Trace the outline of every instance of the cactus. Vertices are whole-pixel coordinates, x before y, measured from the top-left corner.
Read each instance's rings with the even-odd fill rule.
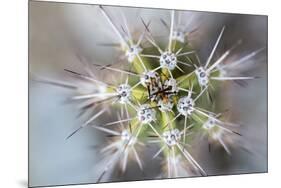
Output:
[[[223,38],[224,31],[228,28],[223,26],[220,31],[206,61],[202,61],[199,55],[190,42],[188,37],[195,31],[181,26],[176,18],[181,12],[170,10],[170,21],[160,20],[167,29],[168,33],[166,46],[158,44],[153,35],[150,28],[151,22],[140,17],[143,29],[138,35],[133,34],[126,21],[126,17],[122,14],[123,22],[121,29],[114,22],[106,7],[99,6],[99,10],[119,41],[118,48],[123,58],[120,63],[103,65],[92,63],[87,63],[80,57],[87,74],[65,69],[65,71],[83,84],[77,85],[48,81],[49,83],[73,89],[75,94],[70,98],[81,106],[81,113],[92,112],[92,116],[66,138],[69,139],[84,128],[94,128],[107,134],[106,138],[108,141],[100,151],[101,155],[105,156],[100,175],[96,182],[104,181],[104,175],[116,167],[125,173],[129,163],[135,162],[141,171],[144,171],[146,163],[142,158],[142,153],[146,152],[148,145],[157,145],[158,151],[152,154],[152,159],[161,158],[162,173],[158,176],[170,178],[175,177],[199,176],[207,176],[208,173],[192,153],[197,149],[193,142],[203,142],[203,138],[208,138],[209,147],[215,145],[224,149],[227,154],[231,155],[231,148],[236,146],[234,143],[236,139],[241,139],[238,123],[229,122],[221,105],[219,93],[223,83],[235,82],[242,85],[246,80],[254,80],[258,77],[242,75],[237,68],[243,65],[257,54],[263,51],[263,47],[241,58],[225,63],[226,59],[231,56],[234,49],[242,43],[240,39],[216,59],[214,55]],[[115,79],[120,83],[114,84],[96,77],[92,69],[101,72],[105,71],[115,75]],[[112,110],[118,116],[115,121],[105,122],[99,125],[94,121],[107,112]],[[86,91],[83,89],[85,85],[90,88]]]

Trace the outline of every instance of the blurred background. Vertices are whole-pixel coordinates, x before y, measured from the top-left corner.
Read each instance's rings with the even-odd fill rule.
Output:
[[[30,186],[71,184],[82,183],[94,183],[100,174],[99,165],[101,159],[94,147],[104,142],[101,134],[93,129],[85,129],[67,141],[66,138],[72,131],[83,123],[82,119],[77,118],[78,113],[76,104],[66,103],[65,99],[72,95],[69,90],[32,81],[33,75],[53,80],[68,81],[68,77],[62,69],[68,68],[77,70],[81,69],[81,64],[77,63],[79,55],[90,63],[111,64],[119,54],[115,48],[98,46],[99,43],[107,43],[118,42],[118,39],[102,15],[97,6],[82,4],[75,4],[29,1],[29,69],[30,73],[29,92],[29,174]],[[250,81],[246,87],[242,87],[236,84],[229,84],[221,90],[221,95],[231,112],[231,119],[235,122],[242,122],[241,132],[251,152],[238,149],[232,151],[232,156],[221,160],[215,160],[221,158],[222,152],[216,152],[209,153],[207,149],[201,149],[199,153],[195,155],[209,175],[267,172],[267,49],[256,58],[255,66],[246,73],[260,77],[256,80]],[[243,44],[234,52],[240,56],[249,54],[253,51],[267,46],[267,16],[197,12],[185,11],[189,13],[197,14],[198,18],[195,22],[200,22],[200,32],[192,40],[194,47],[198,52],[203,61],[206,60],[213,46],[222,27],[227,26],[222,42],[218,49],[218,54],[222,53],[238,40],[242,38]],[[169,10],[117,7],[106,7],[107,10],[112,14],[116,22],[120,21],[119,11],[123,12],[128,20],[129,26],[135,30],[144,30],[139,16],[146,20],[151,20],[151,29],[155,35],[160,32],[164,37],[159,36],[156,40],[162,42],[167,38],[168,33],[160,22],[160,18],[169,21]],[[142,179],[139,172],[134,170],[137,166],[132,166],[122,177],[110,179],[114,181]],[[150,163],[145,169],[149,172],[144,179],[151,179],[160,174],[160,165]],[[106,117],[107,121],[111,118],[104,116],[96,120],[102,122]],[[199,144],[198,147],[206,148],[205,144]],[[105,76],[97,73],[97,77],[101,78]],[[187,15],[182,20],[191,18]]]

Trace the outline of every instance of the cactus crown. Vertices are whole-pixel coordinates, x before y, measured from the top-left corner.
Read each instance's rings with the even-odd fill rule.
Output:
[[[221,146],[227,153],[231,154],[230,147],[232,147],[230,139],[241,136],[236,130],[238,125],[226,121],[223,112],[217,112],[220,110],[219,91],[222,82],[231,81],[241,81],[254,79],[256,77],[248,76],[233,75],[231,70],[255,55],[258,51],[228,64],[224,64],[225,59],[230,56],[232,51],[242,41],[239,41],[218,58],[214,58],[214,54],[222,39],[225,27],[222,28],[205,62],[201,61],[199,56],[189,40],[190,31],[182,29],[176,20],[175,15],[181,14],[171,9],[169,22],[162,21],[167,28],[169,33],[167,46],[158,45],[150,29],[150,22],[146,22],[141,18],[143,25],[143,30],[138,37],[132,35],[124,17],[124,27],[118,28],[104,6],[99,6],[99,10],[120,42],[119,49],[124,57],[122,63],[103,65],[94,64],[88,65],[100,71],[108,71],[117,75],[116,78],[121,84],[114,85],[95,78],[92,74],[86,75],[72,71],[65,70],[92,85],[94,89],[90,94],[76,88],[79,93],[71,98],[85,104],[82,109],[86,111],[95,111],[94,115],[69,136],[69,138],[84,127],[92,127],[108,134],[109,145],[105,146],[101,151],[108,159],[97,181],[101,181],[106,173],[115,166],[119,164],[121,171],[126,171],[128,160],[135,160],[141,170],[144,170],[145,164],[140,154],[146,150],[146,145],[157,145],[159,149],[151,158],[162,157],[163,172],[162,177],[173,177],[203,175],[208,174],[195,158],[192,152],[196,146],[190,147],[196,139],[196,135],[207,136],[210,143]],[[118,120],[98,125],[94,123],[97,118],[108,111],[108,109],[117,109]]]

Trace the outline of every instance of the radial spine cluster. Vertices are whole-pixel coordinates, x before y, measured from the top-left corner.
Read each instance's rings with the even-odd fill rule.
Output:
[[[115,85],[104,80],[96,78],[92,75],[88,75],[72,71],[67,71],[95,88],[106,88],[101,90],[96,90],[92,93],[84,93],[75,87],[76,94],[71,99],[82,103],[82,111],[90,111],[95,113],[87,121],[71,134],[68,139],[84,127],[91,127],[103,132],[108,135],[108,142],[104,145],[103,152],[109,154],[104,157],[109,161],[101,170],[100,175],[97,181],[103,181],[104,175],[119,167],[125,172],[128,163],[136,161],[141,171],[145,171],[146,163],[142,157],[146,151],[148,145],[159,148],[158,152],[152,154],[151,160],[158,158],[162,160],[162,170],[161,177],[180,177],[188,174],[192,176],[197,175],[207,175],[208,173],[192,153],[196,149],[198,141],[194,135],[201,135],[214,139],[209,144],[224,148],[229,155],[230,149],[234,147],[232,139],[240,139],[241,134],[237,132],[237,124],[228,122],[222,113],[218,112],[221,102],[218,95],[221,82],[242,81],[255,79],[256,77],[236,75],[230,70],[256,55],[256,52],[224,65],[226,59],[237,45],[233,45],[218,58],[214,57],[216,50],[221,42],[225,28],[223,26],[206,60],[199,56],[189,40],[189,34],[181,29],[176,17],[182,13],[172,10],[170,12],[170,20],[162,21],[168,32],[166,38],[168,42],[167,46],[160,45],[153,35],[151,29],[152,22],[139,17],[143,27],[134,33],[133,28],[128,24],[124,15],[121,29],[113,20],[107,7],[100,6],[96,9],[103,15],[104,23],[110,26],[115,36],[119,41],[119,45],[117,49],[123,56],[122,62],[103,65],[89,63],[89,67],[107,74],[115,74],[114,78],[120,83]],[[118,120],[105,122],[97,126],[94,120],[111,110],[111,114],[118,115]],[[199,142],[205,142],[202,138]]]

